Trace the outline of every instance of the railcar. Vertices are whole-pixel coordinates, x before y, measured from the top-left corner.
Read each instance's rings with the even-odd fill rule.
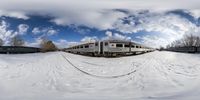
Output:
[[[200,47],[197,47],[197,52],[200,53]]]
[[[173,47],[166,49],[169,51],[181,52],[192,53],[200,53],[200,47],[192,46],[188,46],[186,47]]]
[[[73,53],[89,55],[96,56],[112,56],[125,55],[129,55],[139,53],[143,53],[153,51],[154,49],[134,43],[134,42],[118,40],[106,40],[104,41],[99,41],[91,43],[87,43],[74,46],[70,47],[65,49],[65,51]]]

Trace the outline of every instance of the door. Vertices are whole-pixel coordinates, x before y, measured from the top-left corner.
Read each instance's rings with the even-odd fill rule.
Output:
[[[103,46],[104,48],[103,42],[100,42],[100,54],[103,54]]]

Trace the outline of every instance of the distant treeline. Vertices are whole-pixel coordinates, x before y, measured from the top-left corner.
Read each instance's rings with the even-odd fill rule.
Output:
[[[191,34],[189,35],[184,35],[184,37],[182,39],[178,40],[177,40],[166,46],[166,48],[177,47],[193,47],[191,46],[195,47],[199,47],[200,45],[200,37],[198,36],[196,36]]]
[[[41,52],[42,52],[57,51],[58,49],[56,45],[50,40],[46,38],[41,38],[41,41],[40,46]],[[25,41],[23,40],[24,39],[19,36],[14,36],[13,39],[12,37],[9,45],[15,47],[25,46]],[[3,46],[4,44],[4,42],[1,38],[0,40],[0,46]]]
[[[189,35],[183,35],[185,36],[181,39],[177,40],[166,46],[165,50],[180,52],[186,52],[195,53],[200,52],[200,37],[198,36],[196,36],[191,34]],[[161,50],[163,49],[165,48],[161,48]]]

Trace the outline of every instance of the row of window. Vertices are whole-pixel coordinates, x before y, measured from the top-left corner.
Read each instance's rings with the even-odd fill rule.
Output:
[[[133,48],[143,48],[141,46],[133,45],[131,45],[132,49]],[[116,44],[116,47],[123,47],[123,45],[124,44]],[[130,46],[130,45],[126,44],[124,46],[125,47],[129,48]]]
[[[84,45],[86,46],[82,45],[80,46],[78,46],[70,48],[70,49],[74,49],[85,48],[89,48],[89,45]]]
[[[82,45],[80,46],[79,46],[71,48],[72,49],[86,48],[89,48],[89,45],[84,45],[86,46]],[[132,48],[143,48],[141,46],[133,45],[131,45]],[[116,47],[123,47],[123,44],[116,44]],[[130,45],[126,45],[125,43],[124,47],[129,48],[130,46]],[[108,44],[105,44],[105,46],[108,46]],[[113,44],[112,46],[114,46]],[[96,47],[96,44],[95,45]]]

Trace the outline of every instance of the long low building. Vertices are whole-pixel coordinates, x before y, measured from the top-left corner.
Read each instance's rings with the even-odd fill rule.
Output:
[[[0,46],[0,54],[17,54],[32,53],[36,53],[41,51],[41,49],[39,48],[32,47],[18,46]]]
[[[175,47],[167,48],[166,50],[170,51],[179,52],[192,53],[200,53],[200,47],[192,46],[187,46],[183,47]]]

